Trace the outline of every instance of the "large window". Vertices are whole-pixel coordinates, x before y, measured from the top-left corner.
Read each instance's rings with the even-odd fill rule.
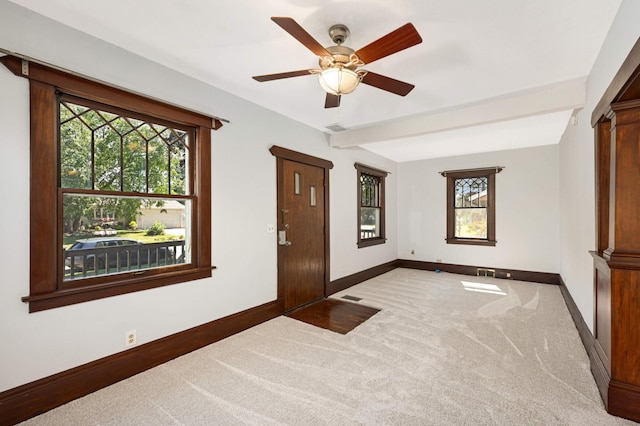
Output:
[[[221,125],[218,120],[12,57],[7,56],[0,59],[15,74],[30,79],[31,148],[30,295],[23,298],[32,312],[211,276],[210,205],[210,132]]]
[[[62,287],[86,286],[90,279],[104,275],[119,274],[147,269],[166,268],[192,263],[192,206],[194,201],[191,157],[190,153],[195,136],[195,129],[175,123],[169,123],[67,95],[60,95],[58,103],[59,117],[59,129],[60,185],[59,192],[62,196],[63,242],[60,268],[62,272]],[[169,215],[169,206],[174,207]]]
[[[495,231],[495,174],[500,172],[503,168],[495,167],[494,168],[450,171],[440,173],[447,178],[447,243],[496,246]]]
[[[375,169],[356,163],[358,191],[358,247],[365,247],[373,245],[385,243],[385,202],[384,198],[385,190],[385,182],[386,172]]]

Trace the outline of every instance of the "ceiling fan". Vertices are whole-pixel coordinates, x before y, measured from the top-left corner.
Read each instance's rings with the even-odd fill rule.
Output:
[[[307,75],[318,75],[319,81],[322,87],[327,93],[325,103],[325,108],[339,107],[341,95],[353,92],[360,82],[405,97],[415,86],[398,80],[358,68],[422,42],[422,39],[412,24],[408,23],[356,51],[348,47],[342,45],[350,33],[348,28],[344,25],[340,24],[333,25],[329,30],[329,35],[336,45],[325,48],[321,45],[293,19],[288,17],[272,17],[271,19],[311,51],[318,56],[320,68],[294,71],[252,77],[257,81],[261,82]]]

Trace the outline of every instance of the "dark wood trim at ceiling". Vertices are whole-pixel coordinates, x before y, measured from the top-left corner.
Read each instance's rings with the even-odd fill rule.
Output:
[[[640,37],[633,47],[595,108],[591,117],[591,124],[593,128],[602,118],[607,116],[612,103],[619,102],[640,97],[640,61]]]
[[[68,93],[82,97],[87,97],[86,93],[93,93],[92,100],[128,110],[138,111],[174,122],[179,121],[183,124],[217,130],[222,126],[222,122],[217,119],[173,105],[120,89],[103,83],[31,61],[27,61],[11,55],[0,57],[0,63],[4,64],[14,75],[54,86],[61,89]],[[23,67],[26,62],[26,73]]]
[[[139,346],[71,369],[0,393],[0,425],[13,424],[23,421],[122,380],[220,340],[281,315],[277,302],[273,301],[181,332]]]
[[[539,272],[482,266],[459,265],[455,264],[417,261],[412,260],[398,259],[398,267],[412,269],[447,272],[465,275],[477,276],[477,269],[486,269],[495,271],[495,278],[507,279],[507,273],[511,274],[508,279],[547,284],[559,285],[560,276],[556,273]]]

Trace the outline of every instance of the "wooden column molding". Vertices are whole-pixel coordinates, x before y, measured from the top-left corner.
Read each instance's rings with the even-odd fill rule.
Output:
[[[640,423],[640,334],[640,39],[634,47],[594,111],[591,123],[595,125],[596,227],[596,250],[591,253],[594,259],[594,333],[593,346],[587,347],[591,362],[591,369],[608,412]]]
[[[608,247],[603,254],[610,266],[640,269],[640,212],[640,152],[640,101],[611,104],[612,111],[611,130],[609,190],[609,230]]]
[[[595,134],[595,172],[596,186],[595,190],[596,204],[596,231],[597,253],[602,256],[604,252],[609,246],[609,210],[610,174],[611,120],[606,120],[597,124]]]

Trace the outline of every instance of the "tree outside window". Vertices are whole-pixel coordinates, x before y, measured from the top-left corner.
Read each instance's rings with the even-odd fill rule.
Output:
[[[211,130],[222,126],[218,120],[42,65],[28,62],[12,56],[3,56],[0,62],[17,76],[29,79],[31,132],[30,185],[30,235],[30,294],[22,298],[32,312],[203,278],[211,276],[211,243],[210,148]],[[168,227],[171,214],[180,233],[156,239]],[[125,236],[121,233],[144,232],[140,237]]]
[[[502,167],[441,172],[447,179],[447,243],[454,244],[484,245],[495,246],[496,242],[495,235],[495,175],[501,171]]]

